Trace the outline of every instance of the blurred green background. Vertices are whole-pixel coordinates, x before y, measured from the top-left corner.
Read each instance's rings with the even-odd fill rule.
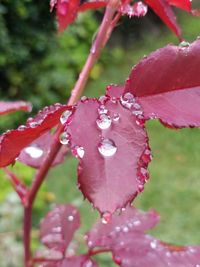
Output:
[[[44,106],[57,102],[65,103],[88,54],[90,45],[94,37],[103,12],[88,12],[79,16],[76,22],[72,25],[61,35],[56,33],[56,25],[53,14],[49,14],[48,1],[18,0],[0,0],[0,99],[7,100],[22,99],[32,101],[34,108],[31,116]],[[199,226],[200,222],[200,196],[199,191],[200,181],[199,160],[200,142],[199,129],[169,130],[155,121],[147,124],[151,147],[154,155],[154,159],[150,166],[151,179],[145,187],[144,193],[139,196],[135,202],[136,207],[146,210],[152,207],[161,214],[161,224],[151,233],[164,241],[180,245],[185,244],[200,244]],[[131,20],[126,18],[121,20],[100,60],[93,69],[90,80],[85,91],[85,95],[92,97],[104,94],[105,86],[111,83],[123,83],[129,73],[132,66],[137,63],[140,58],[160,47],[172,42],[178,45],[178,40],[160,21],[156,16],[151,12],[144,18]],[[87,201],[83,201],[82,193],[76,188],[76,160],[69,155],[64,164],[51,170],[45,183],[40,190],[34,211],[33,249],[38,249],[38,223],[54,203],[72,203],[79,208],[82,215],[82,226],[76,237],[83,251],[83,233],[88,230],[98,216]],[[0,241],[0,257],[1,267],[22,267],[21,225],[22,211],[15,195],[3,172],[0,169]],[[192,41],[200,34],[200,19],[178,11],[177,16],[183,31],[184,38],[188,41]],[[1,117],[0,122],[0,131],[15,127],[29,116],[19,113]],[[18,163],[12,168],[26,184],[30,184],[35,170]],[[111,255],[100,257],[100,267],[116,266],[110,262]]]

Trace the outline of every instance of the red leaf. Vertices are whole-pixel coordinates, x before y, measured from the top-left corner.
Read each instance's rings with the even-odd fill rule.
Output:
[[[6,114],[20,110],[25,111],[31,112],[30,111],[32,110],[32,106],[31,103],[27,102],[21,101],[10,102],[0,101],[0,115]]]
[[[145,117],[146,119],[153,118],[159,118],[166,124],[176,127],[200,126],[200,77],[199,73],[200,65],[200,39],[189,45],[184,42],[179,46],[170,45],[158,50],[142,60],[134,67],[126,84],[125,92],[130,92],[136,96],[143,108]]]
[[[97,263],[92,260],[90,260],[87,256],[83,255],[81,256],[74,257],[68,258],[66,258],[60,261],[56,262],[53,262],[45,263],[40,267],[98,267]]]
[[[57,14],[57,18],[59,27],[59,32],[63,31],[66,27],[76,19],[78,11],[80,1],[78,0],[69,0],[71,1],[65,0],[57,0],[57,6],[56,4]]]
[[[180,39],[181,35],[181,32],[179,27],[176,21],[176,17],[172,9],[167,1],[168,0],[145,0],[146,4],[150,6],[153,10],[163,21]]]
[[[90,0],[86,2],[84,2],[84,3],[80,5],[79,10],[81,12],[85,11],[89,9],[96,9],[104,7],[107,5],[108,1],[104,0]]]
[[[100,246],[101,247],[111,246],[120,235],[124,236],[125,233],[132,233],[130,232],[139,233],[143,233],[148,230],[152,228],[157,224],[159,220],[159,216],[156,212],[152,210],[148,212],[144,212],[140,211],[130,206],[124,211],[122,211],[120,215],[114,214],[110,223],[104,224],[99,220],[92,228],[87,235],[87,243],[90,249]]]
[[[136,116],[127,108],[122,105],[119,100],[110,101],[110,98],[104,97],[104,100],[100,101],[93,99],[88,99],[78,103],[76,111],[72,117],[72,120],[66,129],[69,136],[71,136],[71,148],[74,153],[79,159],[78,176],[78,180],[81,190],[86,198],[102,213],[113,212],[118,208],[122,207],[133,200],[137,193],[143,189],[143,185],[148,177],[146,169],[147,164],[143,162],[142,157],[148,149],[146,131],[145,133],[143,119]],[[141,172],[145,173],[141,180]],[[121,189],[123,184],[123,191]]]
[[[169,4],[185,10],[187,11],[191,11],[192,5],[192,4],[191,0],[167,0],[167,1]]]
[[[80,216],[78,210],[74,207],[70,205],[57,205],[52,211],[48,213],[46,217],[43,220],[40,227],[40,234],[42,243],[48,247],[50,249],[61,251],[64,254],[67,248],[73,237],[75,232],[80,226]]]
[[[35,118],[31,119],[31,118],[27,120],[26,126],[21,125],[18,129],[9,131],[0,136],[0,167],[6,166],[12,163],[20,153],[22,149],[26,147],[30,144],[36,139],[47,131],[52,128],[59,123],[60,115],[66,110],[72,108],[60,104],[56,104],[45,108],[37,114]]]
[[[100,222],[97,223],[88,234],[88,245],[92,250],[95,247],[104,247],[112,251],[114,261],[119,265],[123,267],[139,267],[143,266],[154,267],[164,267],[168,266],[173,267],[191,267],[198,266],[200,257],[200,247],[179,247],[166,244],[144,233],[156,225],[159,219],[158,215],[154,212],[143,213],[130,207],[119,216],[115,214],[110,224],[104,225]]]
[[[21,161],[25,164],[34,168],[40,168],[42,165],[44,160],[48,154],[49,152],[50,146],[53,140],[53,136],[49,131],[38,138],[32,143],[28,146],[22,150],[17,160]],[[62,146],[57,155],[53,163],[52,162],[52,166],[54,166],[63,162],[68,151],[68,150],[67,146]]]

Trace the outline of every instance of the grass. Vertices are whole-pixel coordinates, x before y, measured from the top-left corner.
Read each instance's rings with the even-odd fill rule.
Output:
[[[154,155],[154,159],[150,166],[151,180],[146,184],[144,193],[139,196],[135,202],[136,207],[146,210],[152,207],[160,213],[161,217],[161,222],[156,229],[152,231],[152,234],[165,241],[178,244],[200,244],[199,226],[200,222],[200,195],[199,191],[200,183],[199,157],[200,145],[200,140],[199,129],[170,130],[163,127],[158,121],[152,121],[147,124],[151,147]],[[34,226],[37,226],[41,217],[45,214],[50,207],[52,202],[65,203],[72,203],[79,208],[82,216],[82,226],[78,236],[88,230],[98,216],[97,212],[93,210],[88,202],[83,200],[82,195],[76,187],[76,170],[77,160],[69,156],[63,165],[52,169],[49,174],[45,184],[39,194],[38,200],[35,207]],[[155,36],[146,35],[140,43],[133,44],[124,56],[119,64],[114,67],[107,64],[104,70],[99,73],[99,79],[89,83],[87,88],[86,95],[94,97],[103,94],[105,86],[112,82],[115,83],[121,83],[127,77],[132,65],[136,63],[144,54],[148,54],[154,50],[176,40],[171,34],[163,34],[165,35]],[[182,26],[186,40],[192,40],[200,33],[200,21],[194,18],[185,19],[182,17]],[[30,177],[33,171],[20,165],[17,165],[17,171],[24,180]],[[5,196],[10,190],[6,181],[2,178],[0,183],[1,189],[0,200],[3,200]],[[109,259],[104,257],[101,261],[101,267],[109,266],[112,267]]]

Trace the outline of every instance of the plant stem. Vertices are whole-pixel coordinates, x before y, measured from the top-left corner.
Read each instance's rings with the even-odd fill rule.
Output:
[[[73,90],[72,91],[71,96],[68,102],[68,105],[74,105],[80,97],[84,89],[89,77],[91,70],[99,57],[102,49],[106,44],[108,40],[108,32],[110,37],[110,35],[114,27],[110,28],[112,24],[113,18],[119,4],[119,0],[110,0],[105,12],[103,20],[101,24],[96,38],[91,48],[90,53],[84,66],[81,72]],[[39,170],[31,187],[29,193],[27,197],[27,204],[24,208],[24,241],[25,267],[30,267],[34,265],[31,262],[31,250],[30,246],[31,240],[32,214],[32,210],[33,206],[37,193],[45,178],[61,146],[59,139],[60,135],[63,130],[63,126],[60,125],[57,130],[54,136],[54,139],[50,147],[50,152],[44,162],[42,166]]]

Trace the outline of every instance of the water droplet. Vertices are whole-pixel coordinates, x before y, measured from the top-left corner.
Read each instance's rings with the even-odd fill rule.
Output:
[[[25,147],[25,152],[31,157],[36,159],[41,157],[43,154],[44,153],[43,150],[35,146],[30,146],[26,148]]]
[[[118,122],[120,118],[119,114],[118,113],[114,113],[116,114],[113,114],[113,120],[114,122]]]
[[[110,139],[103,139],[100,143],[98,147],[98,149],[101,155],[107,157],[113,156],[116,153],[117,149],[117,148],[114,142]]]
[[[124,97],[123,95],[120,100],[122,105],[123,106],[128,109],[131,109],[133,106],[135,102],[135,100],[134,96],[130,93],[126,93],[125,95],[124,93]]]
[[[70,215],[67,217],[68,221],[72,222],[74,220],[74,216]]]
[[[143,113],[143,111],[141,110],[135,110],[131,113],[136,116],[144,114]]]
[[[136,110],[140,110],[141,109],[141,105],[137,103],[134,103],[133,106]]]
[[[111,125],[111,120],[110,116],[109,116],[105,114],[101,114],[97,120],[96,121],[98,127],[103,130],[106,129],[108,129]]]
[[[93,242],[92,241],[88,241],[88,243],[87,243],[89,248],[91,248],[93,246]]]
[[[84,148],[80,146],[76,146],[75,148],[76,154],[79,158],[83,158],[85,153]]]
[[[158,241],[155,240],[151,241],[150,245],[152,249],[156,249],[157,247],[157,242]]]
[[[86,96],[82,96],[81,99],[82,102],[86,101],[88,98]]]
[[[93,265],[92,261],[91,260],[87,260],[83,266],[84,267],[92,267]]]
[[[30,124],[29,124],[31,128],[34,128],[38,126],[40,124],[37,122],[30,122]]]
[[[70,143],[70,136],[67,132],[63,132],[60,136],[60,142],[61,144],[66,145]]]
[[[52,230],[52,232],[56,233],[60,233],[62,229],[61,228],[59,225],[58,227],[54,227]]]
[[[60,120],[61,124],[65,124],[65,123],[69,122],[69,119],[72,114],[72,111],[71,110],[67,110],[64,112],[63,113],[60,118]]]
[[[183,41],[178,45],[183,48],[185,47],[189,47],[190,45],[190,43],[185,41]]]
[[[112,214],[109,212],[105,212],[104,214],[103,212],[102,219],[101,220],[103,224],[107,224],[111,221],[112,217]]]
[[[126,226],[124,226],[122,230],[123,230],[124,234],[125,233],[129,232],[129,228]]]
[[[100,96],[99,98],[99,102],[103,105],[108,98],[107,97],[103,95],[104,96]]]
[[[101,114],[107,114],[108,112],[108,111],[105,107],[104,105],[100,105],[100,107],[98,109],[98,113]]]
[[[25,130],[27,127],[24,125],[22,125],[18,127],[18,130],[21,131]]]
[[[115,229],[116,232],[120,232],[121,231],[121,227],[120,226],[116,226]]]

